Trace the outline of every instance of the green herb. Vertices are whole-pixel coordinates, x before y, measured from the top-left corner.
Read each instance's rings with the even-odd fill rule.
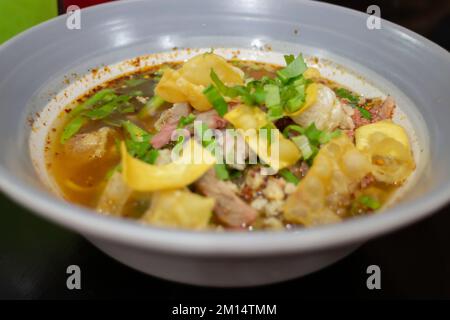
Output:
[[[380,208],[381,206],[380,202],[376,199],[375,198],[368,195],[363,195],[358,198],[358,202],[367,207],[373,210],[376,210]]]
[[[302,153],[303,159],[307,160],[313,156],[314,154],[313,145],[311,145],[310,141],[305,135],[301,135],[299,136],[293,137],[291,140],[295,143]]]
[[[241,171],[237,170],[233,170],[230,174],[229,172],[230,178],[231,179],[237,179],[241,177],[242,177],[243,173]]]
[[[295,60],[295,56],[292,54],[288,55],[284,55],[284,59],[286,63],[286,65],[288,65],[294,61]]]
[[[134,79],[130,79],[126,81],[125,82],[126,86],[131,87],[135,87],[140,85],[148,81],[147,79],[143,79],[137,78],[139,79],[132,78]]]
[[[283,111],[283,109],[281,105],[276,105],[269,108],[268,109],[267,116],[268,120],[272,121],[277,120],[283,117],[284,116]]]
[[[74,117],[78,115],[85,110],[88,109],[93,106],[99,102],[112,100],[116,95],[114,94],[114,90],[110,89],[105,89],[100,91],[99,91],[91,97],[84,102],[80,104],[72,110],[69,114],[69,116]]]
[[[337,89],[336,90],[336,95],[340,97],[341,98],[348,100],[350,105],[354,108],[358,109],[361,114],[362,117],[366,119],[371,120],[372,117],[370,112],[362,107],[358,105],[360,100],[361,99],[357,96],[353,94],[348,90],[344,88],[339,88]]]
[[[324,131],[320,134],[319,139],[319,143],[322,144],[328,143],[331,140],[335,138],[340,136],[341,135],[341,131],[340,130],[336,130],[332,132],[326,132]]]
[[[86,122],[86,118],[82,117],[83,116],[78,116],[70,121],[64,128],[60,138],[60,142],[61,144],[65,144],[69,139],[77,133]]]
[[[283,80],[286,81],[292,78],[298,77],[298,76],[302,75],[304,71],[306,71],[307,67],[306,63],[305,63],[302,55],[300,54],[293,61],[289,58],[288,59],[290,62],[286,67],[278,71],[277,72],[278,76]]]
[[[298,125],[289,125],[283,130],[283,134],[285,137],[289,137],[289,132],[292,131],[302,134],[306,133],[305,132],[305,129]]]
[[[275,85],[271,84],[268,84],[264,86],[264,90],[266,94],[265,97],[265,102],[267,107],[270,108],[274,106],[279,106],[281,102],[280,99],[280,94],[279,87]]]
[[[344,88],[338,88],[337,90],[336,88],[336,93],[339,97],[347,100],[351,103],[357,105],[359,102],[359,97],[358,97],[354,95],[348,90]]]
[[[262,87],[259,88],[253,92],[252,91],[256,88],[250,83],[257,82],[252,81],[246,86],[242,86],[238,85],[233,87],[229,87],[224,84],[219,78],[212,68],[211,70],[210,77],[220,94],[230,98],[234,98],[240,96],[244,104],[250,105],[254,105],[257,100],[259,103],[263,103],[265,99],[263,95],[264,95]]]
[[[142,96],[144,95],[143,91],[139,90],[135,90],[129,93],[129,95],[133,97]]]
[[[323,132],[316,127],[314,121],[312,124],[307,127],[304,133],[304,134],[312,143],[316,145],[320,143],[320,141],[319,140],[322,133]]]
[[[230,178],[230,177],[229,173],[225,164],[215,164],[214,167],[216,175],[216,177],[220,180],[229,180]]]
[[[142,119],[152,115],[158,109],[165,103],[165,100],[160,97],[156,95],[154,95],[145,105],[139,112],[138,114],[138,118]]]
[[[117,108],[117,104],[114,100],[112,101],[107,103],[95,109],[92,109],[86,112],[85,116],[91,119],[92,120],[97,120],[105,118],[112,114],[116,109]]]
[[[145,130],[136,125],[130,121],[124,121],[122,124],[124,129],[129,135],[132,141],[137,142],[149,142],[151,137],[151,135]]]
[[[367,110],[363,108],[358,106],[357,108],[360,112],[362,117],[368,120],[371,120],[372,118],[372,117],[371,113]]]
[[[208,101],[212,104],[214,108],[221,117],[222,117],[226,114],[228,110],[228,106],[226,102],[220,94],[217,88],[212,85],[209,85],[203,92],[203,94],[207,97]]]
[[[211,79],[216,87],[222,95],[232,98],[236,97],[239,93],[237,89],[232,87],[228,87],[223,83],[215,72],[212,68],[210,74]]]
[[[121,106],[118,109],[119,112],[123,114],[130,113],[132,113],[136,111],[134,106],[130,104],[125,104]],[[104,122],[106,122],[105,119]]]
[[[192,113],[187,116],[182,116],[179,121],[177,127],[177,129],[183,128],[188,125],[195,121],[196,116]]]
[[[153,148],[150,143],[152,135],[143,129],[133,123],[129,121],[123,121],[123,128],[130,138],[125,140],[126,146],[128,151],[130,155],[143,161],[150,164],[154,164],[159,154],[159,151]]]
[[[300,182],[300,179],[295,176],[291,171],[285,168],[286,169],[283,169],[278,172],[287,182],[292,183],[296,185]]]

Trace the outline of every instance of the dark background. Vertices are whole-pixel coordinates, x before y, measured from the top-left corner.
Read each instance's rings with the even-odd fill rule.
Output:
[[[300,279],[263,287],[240,289],[215,289],[189,286],[165,281],[142,274],[118,263],[102,253],[81,237],[71,232],[37,217],[0,195],[0,299],[18,299],[129,298],[142,298],[179,300],[222,301],[227,298],[240,299],[244,302],[261,298],[267,300],[275,299],[330,298],[431,298],[450,299],[450,207],[445,208],[429,218],[401,231],[371,241],[343,260],[325,269]],[[380,5],[382,17],[400,24],[422,34],[446,48],[450,49],[450,0],[432,1],[411,0],[381,1],[350,0],[346,1],[327,1],[364,11],[371,4]],[[382,275],[382,290],[369,291],[366,287],[366,267],[372,264],[380,265]],[[82,290],[69,291],[66,287],[66,267],[73,264],[79,265],[82,271]],[[64,12],[64,6],[70,4],[82,5],[82,1],[60,1],[60,12]],[[85,4],[92,4],[96,0],[85,0]]]

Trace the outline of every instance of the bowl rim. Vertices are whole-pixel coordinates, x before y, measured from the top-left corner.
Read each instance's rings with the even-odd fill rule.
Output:
[[[17,202],[39,215],[76,231],[89,238],[101,239],[146,249],[158,250],[163,252],[190,255],[227,256],[252,256],[268,254],[286,254],[296,252],[307,252],[341,246],[363,241],[410,224],[429,215],[450,201],[450,181],[444,184],[443,188],[416,201],[397,204],[394,208],[388,209],[381,214],[358,217],[336,224],[319,226],[309,229],[301,229],[296,231],[274,232],[269,231],[239,232],[196,231],[160,228],[118,218],[94,214],[91,210],[68,203],[46,192],[33,187],[20,180],[0,165],[0,189]],[[398,25],[383,19],[383,27],[398,36],[402,36],[417,45],[427,47],[450,64],[450,53],[435,43],[416,33]],[[65,19],[65,14],[31,28],[6,42],[0,46],[0,54],[15,43],[23,40],[57,21]],[[313,1],[297,0],[299,4],[321,7],[333,7],[350,15],[367,16],[362,12],[332,4]],[[83,9],[92,12],[103,10],[105,6],[119,6],[133,2],[141,2],[145,0],[133,0],[125,2],[111,2]]]

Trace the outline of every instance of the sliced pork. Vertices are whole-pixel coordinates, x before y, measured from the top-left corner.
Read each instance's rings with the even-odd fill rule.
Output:
[[[179,120],[183,117],[188,116],[191,110],[190,106],[186,103],[175,103],[171,108],[163,112],[159,119],[155,124],[155,128],[160,131],[152,138],[151,143],[154,148],[158,149],[169,143],[171,140],[172,133],[177,127]]]
[[[201,194],[215,199],[216,203],[214,208],[214,212],[217,218],[223,223],[232,228],[244,228],[253,222],[257,216],[257,210],[253,208],[242,200],[229,186],[227,183],[216,178],[214,169],[211,169],[195,183],[195,187]]]

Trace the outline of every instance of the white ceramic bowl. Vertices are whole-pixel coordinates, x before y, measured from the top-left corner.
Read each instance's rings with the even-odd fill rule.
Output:
[[[383,20],[380,30],[369,30],[366,26],[367,16],[351,10],[316,2],[287,0],[280,3],[274,0],[250,1],[142,1],[116,2],[83,10],[81,14],[81,30],[66,29],[66,17],[60,17],[31,29],[0,47],[0,186],[4,192],[38,214],[78,232],[106,253],[135,269],[164,278],[193,284],[221,286],[250,286],[290,279],[315,271],[341,258],[369,239],[404,226],[428,215],[446,203],[450,197],[450,148],[446,147],[446,137],[450,135],[450,127],[446,124],[450,116],[450,54],[421,36]],[[29,149],[30,117],[36,118],[36,111],[42,118],[35,123],[43,124],[64,101],[61,97],[51,102],[56,93],[67,90],[74,94],[81,89],[74,84],[79,77],[89,74],[89,69],[105,64],[111,65],[136,56],[169,51],[175,48],[199,48],[216,47],[272,50],[278,52],[296,53],[300,51],[339,63],[364,76],[383,93],[393,93],[414,127],[420,154],[419,169],[410,190],[397,205],[379,214],[357,218],[338,224],[291,232],[216,233],[169,230],[145,226],[129,221],[101,216],[83,208],[68,204],[51,194],[36,173],[40,161],[33,150],[39,146],[39,133]],[[46,105],[53,106],[50,111],[43,111]],[[265,52],[261,59],[268,58]]]

